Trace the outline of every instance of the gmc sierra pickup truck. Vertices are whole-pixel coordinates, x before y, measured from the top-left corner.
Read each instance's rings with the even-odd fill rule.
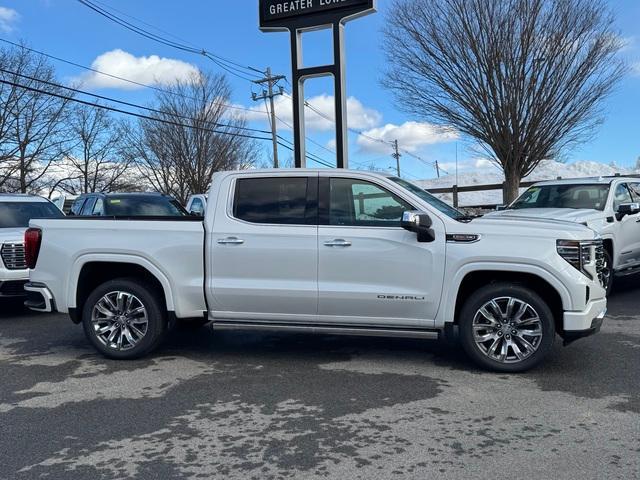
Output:
[[[484,368],[507,372],[524,371],[539,363],[550,351],[557,333],[567,342],[599,331],[607,306],[602,282],[603,244],[592,229],[570,222],[513,218],[471,219],[416,186],[401,179],[366,171],[298,170],[221,172],[213,176],[206,216],[171,219],[112,217],[33,221],[25,235],[27,261],[31,269],[28,304],[33,310],[67,312],[75,323],[82,323],[88,340],[103,354],[114,359],[133,359],[152,352],[175,321],[193,319],[202,323],[212,322],[214,331],[228,329],[425,338],[435,338],[457,330],[465,352]]]
[[[540,182],[532,186],[510,205],[502,210],[487,215],[489,216],[529,217],[559,219],[580,223],[593,229],[602,237],[605,250],[605,262],[603,272],[604,283],[608,294],[612,289],[615,277],[632,275],[640,272],[640,178],[616,176]]]

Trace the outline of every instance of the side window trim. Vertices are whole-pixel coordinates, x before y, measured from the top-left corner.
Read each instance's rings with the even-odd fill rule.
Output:
[[[230,187],[231,197],[227,205],[227,216],[235,221],[251,225],[283,227],[302,226],[318,226],[318,214],[319,210],[318,205],[318,187],[319,177],[316,175],[300,175],[284,176],[264,175],[266,176],[246,177],[245,178],[261,179],[280,178],[307,178],[307,193],[305,213],[305,223],[263,223],[253,222],[236,217],[236,201],[239,196],[239,185],[243,177],[235,177]]]

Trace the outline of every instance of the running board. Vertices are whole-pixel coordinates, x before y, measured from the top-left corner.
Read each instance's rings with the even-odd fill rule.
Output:
[[[215,321],[212,325],[213,331],[222,330],[246,330],[272,332],[303,333],[357,336],[384,337],[408,338],[421,339],[439,339],[439,331],[407,328],[402,328],[343,326],[287,324],[279,323],[245,322]]]
[[[618,270],[614,272],[614,276],[618,277],[622,277],[637,274],[635,273],[640,273],[640,265],[636,265],[628,267]]]

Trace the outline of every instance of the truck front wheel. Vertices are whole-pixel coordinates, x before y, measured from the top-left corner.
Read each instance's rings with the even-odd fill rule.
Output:
[[[83,308],[82,318],[85,334],[90,342],[105,356],[115,359],[132,359],[139,358],[149,353],[158,346],[166,330],[166,313],[159,295],[153,288],[135,279],[116,279],[105,283],[96,288],[89,296]]]
[[[555,338],[554,317],[549,307],[536,292],[524,286],[505,283],[494,283],[481,288],[471,295],[461,309],[459,321],[460,339],[465,352],[479,365],[490,370],[502,372],[520,372],[525,371],[539,364],[550,351]]]

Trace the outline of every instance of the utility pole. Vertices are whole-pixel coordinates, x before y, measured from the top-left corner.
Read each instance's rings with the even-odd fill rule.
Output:
[[[397,169],[397,176],[399,177],[401,176],[400,163],[400,159],[402,155],[399,153],[399,149],[398,140],[395,140],[394,145],[395,152],[391,156],[396,159]]]
[[[272,133],[274,168],[279,168],[278,152],[277,129],[275,110],[274,97],[284,94],[284,89],[281,85],[278,91],[274,92],[274,88],[277,84],[277,82],[286,78],[287,77],[281,75],[273,76],[270,66],[266,71],[265,77],[261,79],[252,82],[259,85],[267,84],[267,89],[262,91],[262,95],[259,96],[253,93],[252,97],[254,101],[259,101],[269,99],[270,101],[270,121]]]

